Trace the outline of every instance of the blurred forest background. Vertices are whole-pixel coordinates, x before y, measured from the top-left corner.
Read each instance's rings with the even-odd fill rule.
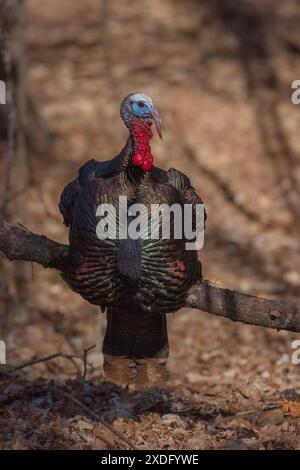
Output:
[[[7,81],[10,112],[0,105],[0,210],[5,219],[62,242],[67,242],[67,231],[62,222],[57,205],[62,189],[76,174],[78,168],[88,159],[108,160],[123,147],[127,133],[119,116],[119,102],[130,92],[143,91],[152,97],[163,118],[164,143],[155,138],[152,144],[156,165],[165,168],[174,167],[188,175],[206,204],[208,215],[205,245],[200,253],[205,278],[220,285],[257,295],[298,300],[300,285],[300,145],[299,141],[300,107],[291,103],[291,83],[300,77],[300,0],[121,0],[10,0],[8,17],[0,20],[8,25],[9,39],[1,45],[0,78]],[[100,346],[106,317],[65,286],[58,273],[25,263],[10,263],[0,255],[0,337],[6,341],[8,366],[16,367],[34,359],[58,353],[72,355],[73,362],[62,357],[23,368],[15,380],[3,374],[0,381],[0,448],[105,448],[105,431],[97,420],[61,395],[61,391],[70,390],[94,411],[105,418],[140,448],[203,449],[231,448],[264,449],[300,447],[300,367],[291,363],[292,343],[299,335],[237,324],[194,310],[185,309],[169,317],[171,350],[169,362],[170,378],[164,387],[151,390],[125,391],[105,382],[102,375]],[[85,383],[81,377],[84,351],[96,343],[87,356]]]

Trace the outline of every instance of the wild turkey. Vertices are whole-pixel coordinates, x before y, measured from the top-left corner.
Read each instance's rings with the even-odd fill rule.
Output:
[[[127,383],[134,381],[154,381],[163,376],[168,355],[168,342],[166,314],[180,309],[184,304],[187,292],[194,282],[201,279],[201,266],[195,250],[185,250],[185,239],[176,239],[172,236],[164,240],[161,235],[161,217],[158,221],[160,232],[159,239],[118,239],[110,233],[108,239],[99,239],[96,230],[99,219],[96,214],[98,205],[110,203],[115,207],[119,224],[119,196],[127,196],[129,209],[135,203],[142,203],[148,208],[153,204],[192,204],[194,208],[203,202],[195,192],[187,176],[174,169],[164,171],[154,166],[149,141],[153,136],[151,128],[153,120],[161,137],[159,114],[150,97],[142,93],[135,93],[127,96],[121,104],[121,116],[130,133],[125,146],[118,156],[109,161],[101,162],[90,160],[79,169],[78,177],[66,186],[61,196],[59,207],[69,231],[69,251],[67,267],[63,275],[70,287],[88,301],[107,310],[107,327],[103,345],[104,367],[107,377],[116,382]]]

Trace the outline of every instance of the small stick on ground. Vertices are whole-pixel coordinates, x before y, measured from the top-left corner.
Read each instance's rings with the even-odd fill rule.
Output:
[[[15,373],[15,372],[28,367],[41,363],[47,362],[60,357],[69,360],[73,364],[76,369],[77,372],[80,372],[80,370],[74,359],[81,359],[79,356],[72,354],[54,353],[54,354],[40,358],[34,359],[18,366],[13,369],[12,369],[11,373]]]
[[[93,410],[88,407],[82,402],[68,392],[62,392],[64,396],[65,396],[81,407],[84,410],[91,416],[96,419],[116,437],[128,446],[130,450],[131,449],[134,450],[138,450],[137,448],[131,441],[118,431],[111,425],[106,422],[103,417],[94,412]]]
[[[84,349],[83,362],[83,378],[84,382],[86,380],[87,372],[87,357],[89,352],[97,346],[95,344],[89,347]]]

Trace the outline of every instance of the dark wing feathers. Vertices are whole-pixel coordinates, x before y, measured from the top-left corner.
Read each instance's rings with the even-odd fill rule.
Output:
[[[67,185],[62,192],[59,204],[59,209],[62,215],[64,220],[64,224],[68,227],[72,225],[74,204],[75,198],[80,192],[81,187],[83,186],[86,179],[94,170],[96,164],[95,160],[90,160],[83,165],[83,166],[79,168],[78,173],[78,177]]]
[[[89,177],[94,173],[99,163],[97,162],[93,159],[92,159],[88,161],[83,165],[79,168],[78,173],[78,179],[80,183],[80,185],[84,185],[84,184]]]
[[[91,179],[95,176],[98,178],[105,177],[112,174],[119,164],[119,162],[115,162],[116,159],[110,161],[104,162],[98,162],[93,159],[91,159],[79,168],[78,173],[78,177],[66,186],[61,196],[59,206],[60,211],[63,215],[65,226],[71,226],[72,222],[72,213],[74,206],[74,200],[76,196],[80,193],[80,189]]]
[[[59,204],[59,209],[63,217],[64,224],[68,227],[72,225],[73,215],[74,198],[77,193],[79,192],[80,188],[79,184],[77,179],[67,185],[62,192]]]
[[[179,191],[183,191],[185,189],[192,186],[189,178],[184,174],[177,170],[173,168],[170,168],[167,172],[168,178],[168,182],[173,186]]]
[[[195,191],[195,190],[191,184],[190,179],[186,175],[175,169],[173,168],[168,170],[169,183],[181,192],[185,202],[186,203],[194,205],[199,204],[203,204],[203,200],[200,197]],[[207,219],[207,213],[204,207],[204,224]]]

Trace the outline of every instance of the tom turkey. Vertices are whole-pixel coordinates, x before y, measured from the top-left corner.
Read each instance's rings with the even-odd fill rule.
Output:
[[[153,204],[181,205],[191,204],[193,208],[192,219],[196,217],[195,206],[203,203],[191,185],[189,178],[175,169],[165,171],[154,166],[149,142],[153,135],[151,127],[153,121],[161,137],[160,118],[151,98],[143,93],[134,93],[126,97],[121,104],[121,116],[129,131],[127,142],[119,154],[110,161],[98,162],[91,159],[79,169],[77,178],[66,186],[61,196],[59,207],[69,231],[69,250],[67,267],[63,275],[70,287],[88,301],[107,310],[107,327],[103,345],[105,374],[109,379],[119,383],[160,380],[165,372],[165,363],[168,356],[168,342],[166,314],[178,310],[183,306],[188,289],[201,277],[201,266],[195,250],[186,250],[184,235],[181,239],[175,237],[172,231],[169,238],[162,238],[162,218],[158,217],[159,237],[141,237],[137,239],[116,237],[116,233],[108,233],[107,239],[100,239],[97,233],[98,218],[96,209],[102,204],[112,204],[116,211],[117,226],[120,222],[119,196],[127,197],[128,215],[133,204],[139,203],[150,209]],[[141,224],[140,231],[146,230],[145,224]],[[133,219],[129,215],[127,225]]]

